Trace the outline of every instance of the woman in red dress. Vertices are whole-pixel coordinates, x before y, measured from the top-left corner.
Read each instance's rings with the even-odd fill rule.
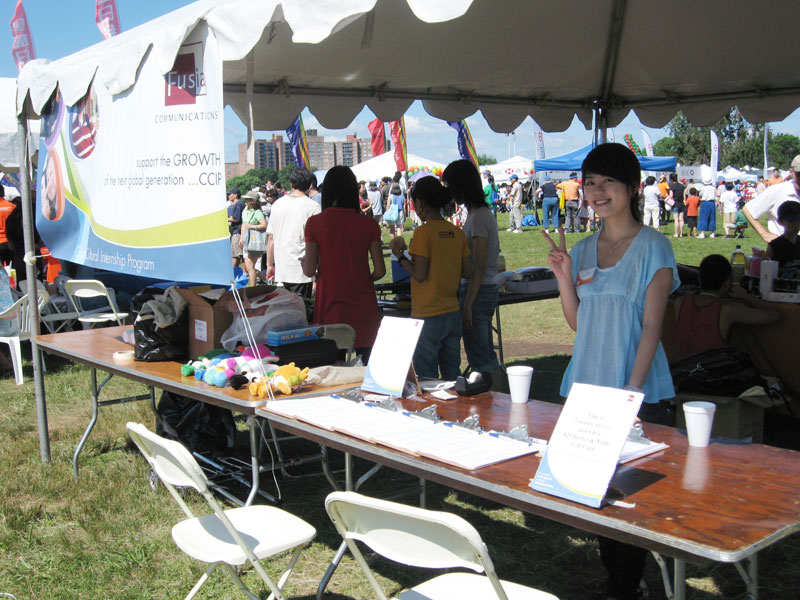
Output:
[[[347,323],[355,329],[355,347],[366,363],[375,339],[380,321],[380,314],[373,282],[382,278],[386,272],[381,243],[381,232],[377,223],[371,218],[361,213],[357,180],[351,170],[344,166],[335,166],[327,172],[322,187],[322,212],[308,219],[305,230],[306,250],[302,265],[305,275],[317,277],[314,321],[320,324]]]

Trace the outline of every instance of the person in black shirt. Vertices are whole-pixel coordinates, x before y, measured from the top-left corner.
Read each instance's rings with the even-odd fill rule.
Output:
[[[671,210],[674,220],[674,233],[673,237],[683,237],[684,225],[684,216],[686,212],[686,206],[684,201],[685,193],[685,186],[679,182],[676,172],[670,175],[669,191],[670,189],[670,197],[673,202]]]
[[[789,276],[794,277],[800,267],[800,239],[798,235],[800,228],[800,202],[786,201],[778,207],[778,222],[784,229],[783,234],[770,242],[766,250],[767,256],[771,259],[779,262],[779,272],[784,273],[791,270],[795,272]]]

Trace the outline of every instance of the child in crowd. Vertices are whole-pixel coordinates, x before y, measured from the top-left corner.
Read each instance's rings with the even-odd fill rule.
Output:
[[[791,268],[800,268],[800,239],[797,234],[800,230],[800,203],[793,201],[785,201],[778,208],[778,222],[784,229],[783,234],[769,243],[766,252],[769,259],[779,261],[779,268],[781,272]]]
[[[412,306],[411,317],[423,319],[424,323],[413,358],[414,368],[420,377],[441,378],[454,381],[459,374],[460,360],[461,320],[458,297],[460,279],[471,272],[472,266],[465,234],[442,217],[442,209],[453,200],[447,189],[435,177],[424,177],[416,182],[411,194],[416,212],[424,224],[415,230],[408,254],[404,238],[399,236],[392,239],[389,246],[399,263],[411,276]]]
[[[745,237],[743,231],[748,225],[747,220],[742,210],[745,204],[743,200],[739,200],[737,203],[737,210],[733,218],[733,221],[724,223],[725,234],[726,232],[725,238],[735,238],[744,239]]]
[[[689,237],[697,235],[697,228],[700,204],[701,200],[695,187],[690,187],[689,194],[686,199],[686,225]]]
[[[679,286],[676,263],[671,245],[658,230],[642,225],[639,204],[640,164],[632,152],[620,144],[610,143],[598,146],[588,154],[582,165],[582,176],[585,199],[603,221],[601,232],[582,239],[568,252],[563,228],[559,228],[559,244],[542,232],[551,248],[547,261],[558,282],[563,313],[570,328],[576,332],[573,354],[562,381],[561,396],[567,396],[574,382],[629,389],[645,394],[638,416],[644,421],[672,425],[672,417],[666,399],[674,397],[674,389],[665,353],[660,341],[662,323],[669,293]],[[646,597],[641,582],[647,550],[605,538],[599,538],[600,557],[609,574],[606,596],[625,600]]]

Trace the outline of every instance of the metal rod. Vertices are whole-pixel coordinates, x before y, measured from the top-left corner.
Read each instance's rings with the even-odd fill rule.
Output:
[[[36,263],[26,259],[35,255],[34,231],[30,187],[30,163],[28,147],[28,130],[26,112],[18,116],[19,160],[19,169],[21,202],[20,207],[23,219],[23,235],[26,261],[26,277],[29,284],[29,299],[28,306],[31,313],[32,334],[30,338],[31,345],[38,432],[41,458],[43,463],[49,462],[51,457],[50,449],[42,357],[36,339],[40,332],[38,305],[38,291],[36,283]]]

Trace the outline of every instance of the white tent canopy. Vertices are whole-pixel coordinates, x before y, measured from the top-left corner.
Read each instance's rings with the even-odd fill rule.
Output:
[[[201,0],[58,61],[31,61],[20,74],[20,101],[30,97],[29,111],[38,114],[58,84],[68,105],[83,97],[94,76],[102,79],[113,93],[121,93],[135,84],[139,66],[148,53],[154,54],[163,73],[170,71],[180,44],[199,22],[206,21],[218,42],[223,61],[226,100],[246,123],[257,130],[286,128],[306,105],[325,128],[345,128],[366,104],[383,121],[399,118],[414,99],[423,99],[425,109],[435,117],[456,121],[480,111],[495,132],[513,131],[529,114],[546,132],[566,129],[576,114],[589,128],[596,109],[602,125],[614,127],[633,109],[644,125],[661,128],[679,109],[696,125],[708,125],[725,114],[734,103],[750,122],[782,120],[800,104],[800,75],[794,67],[795,24],[800,20],[800,6],[792,0],[773,0],[768,9],[780,19],[766,19],[761,0],[679,0],[657,3],[646,0],[536,0],[274,0]],[[509,17],[520,23],[536,23],[537,34],[522,44],[509,44],[507,38],[484,33],[506,29]],[[687,23],[702,23],[703,60],[697,60],[697,44],[673,44],[674,31],[683,31]],[[727,44],[725,39],[745,27],[748,44]],[[570,37],[581,43],[563,44],[564,23],[569,23]],[[248,101],[252,101],[253,123],[249,123]]]
[[[516,155],[504,161],[491,165],[482,165],[480,168],[481,172],[488,170],[494,178],[496,183],[509,182],[512,174],[516,174],[523,182],[531,178],[533,174],[534,168],[533,160],[522,156]]]
[[[392,177],[397,170],[394,158],[394,153],[390,151],[351,167],[351,168],[357,180],[374,181],[386,176]],[[407,156],[407,166],[410,168],[415,166],[421,169],[427,166],[428,168],[441,167],[445,167],[441,163],[409,153]]]
[[[17,171],[19,167],[19,158],[18,125],[16,105],[15,101],[17,84],[16,79],[10,78],[0,78],[0,171]],[[32,158],[37,154],[39,141],[39,120],[31,122],[28,148]]]

